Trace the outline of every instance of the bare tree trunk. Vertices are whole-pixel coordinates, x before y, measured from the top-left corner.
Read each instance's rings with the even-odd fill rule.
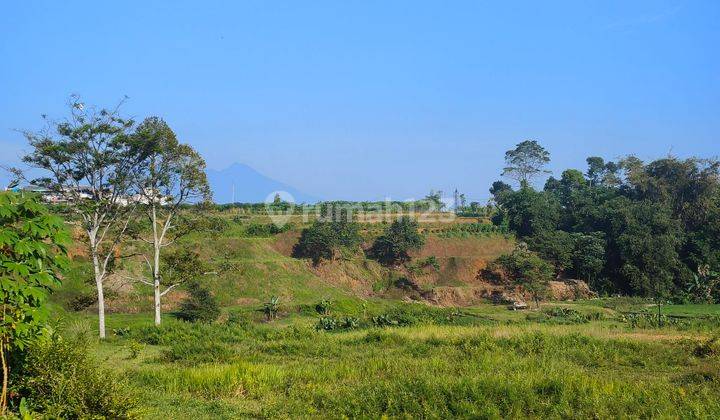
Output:
[[[93,260],[97,292],[98,304],[98,317],[99,337],[102,339],[106,338],[105,323],[105,310],[104,299],[103,280],[100,268],[100,265],[96,251],[93,251]]]
[[[155,278],[154,285],[154,298],[155,320],[155,325],[160,327],[161,323],[161,296],[159,280],[158,278]]]
[[[152,208],[153,240],[154,255],[153,258],[153,277],[154,295],[155,325],[157,326],[161,325],[161,308],[160,273],[160,266],[161,238],[159,238],[157,228],[157,214],[154,202],[153,201]]]
[[[102,271],[98,255],[98,249],[96,241],[96,230],[88,231],[88,235],[90,243],[90,247],[92,256],[94,273],[97,291],[98,307],[98,317],[99,339],[106,339],[105,322],[105,309],[104,300],[103,279],[104,275]]]

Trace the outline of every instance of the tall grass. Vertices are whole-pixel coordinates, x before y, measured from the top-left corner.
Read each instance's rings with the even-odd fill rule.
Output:
[[[516,325],[462,326],[428,323],[402,328],[374,328],[336,333],[317,332],[309,326],[278,328],[268,326],[186,326],[181,328],[200,329],[203,334],[179,333],[177,328],[164,331],[170,351],[178,351],[176,359],[161,357],[155,361],[133,367],[130,376],[139,389],[155,390],[164,401],[171,396],[185,396],[207,401],[223,401],[231,407],[254,402],[252,416],[272,418],[324,417],[401,418],[592,417],[695,417],[716,418],[720,413],[720,362],[716,355],[696,356],[692,341],[641,341],[624,338],[602,338],[569,331],[589,325],[558,325],[532,324],[526,321]],[[177,349],[197,347],[201,350],[208,341],[234,349],[231,357],[208,360],[194,359],[193,352],[184,355]]]

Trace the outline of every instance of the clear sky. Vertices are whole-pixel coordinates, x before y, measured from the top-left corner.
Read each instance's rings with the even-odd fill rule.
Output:
[[[23,137],[12,129],[40,129],[42,113],[61,118],[68,95],[77,92],[87,102],[110,107],[127,94],[126,113],[140,117],[152,114],[164,117],[183,140],[192,144],[206,157],[209,167],[219,169],[238,161],[315,196],[331,199],[403,199],[422,196],[431,188],[460,189],[471,198],[486,199],[489,184],[500,176],[504,151],[524,139],[536,139],[550,150],[555,172],[570,167],[584,169],[584,159],[591,154],[612,158],[631,153],[647,159],[669,154],[717,156],[720,152],[720,1],[367,1],[259,1],[147,2],[3,1],[0,14],[0,163],[12,163],[25,147]]]

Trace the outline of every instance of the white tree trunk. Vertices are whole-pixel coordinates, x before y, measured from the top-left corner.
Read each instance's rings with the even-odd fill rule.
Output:
[[[157,326],[161,325],[161,296],[159,279],[157,277],[154,282],[154,298],[155,320],[155,325]]]
[[[160,259],[161,245],[162,238],[158,236],[157,225],[157,214],[154,202],[153,201],[152,208],[153,240],[154,255],[153,256],[153,274],[154,298],[155,320],[155,325],[157,326],[161,325],[161,307],[160,274]]]
[[[98,305],[98,319],[99,335],[100,339],[106,338],[105,323],[104,290],[103,289],[103,274],[100,266],[100,262],[98,256],[98,251],[95,242],[95,236],[93,232],[89,233],[93,263],[94,273],[97,291]]]
[[[153,272],[154,298],[155,320],[155,325],[158,326],[161,324],[161,290],[159,266],[160,262],[160,244],[156,243],[154,247],[154,263]]]

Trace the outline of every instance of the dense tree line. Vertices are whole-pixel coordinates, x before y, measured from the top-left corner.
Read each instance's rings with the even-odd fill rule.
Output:
[[[559,179],[551,176],[540,191],[531,186],[532,175],[541,173],[550,156],[536,143],[517,151],[534,155],[528,166],[513,153],[513,162],[521,171],[517,190],[502,181],[495,182],[490,190],[498,207],[494,223],[507,225],[533,251],[553,264],[556,275],[588,280],[593,288],[601,292],[646,296],[667,296],[697,300],[718,299],[718,291],[712,291],[703,297],[694,292],[693,283],[715,281],[702,273],[717,272],[720,265],[720,164],[714,160],[668,157],[646,163],[631,155],[616,162],[607,162],[599,157],[588,157],[586,173],[572,169],[563,172]]]

